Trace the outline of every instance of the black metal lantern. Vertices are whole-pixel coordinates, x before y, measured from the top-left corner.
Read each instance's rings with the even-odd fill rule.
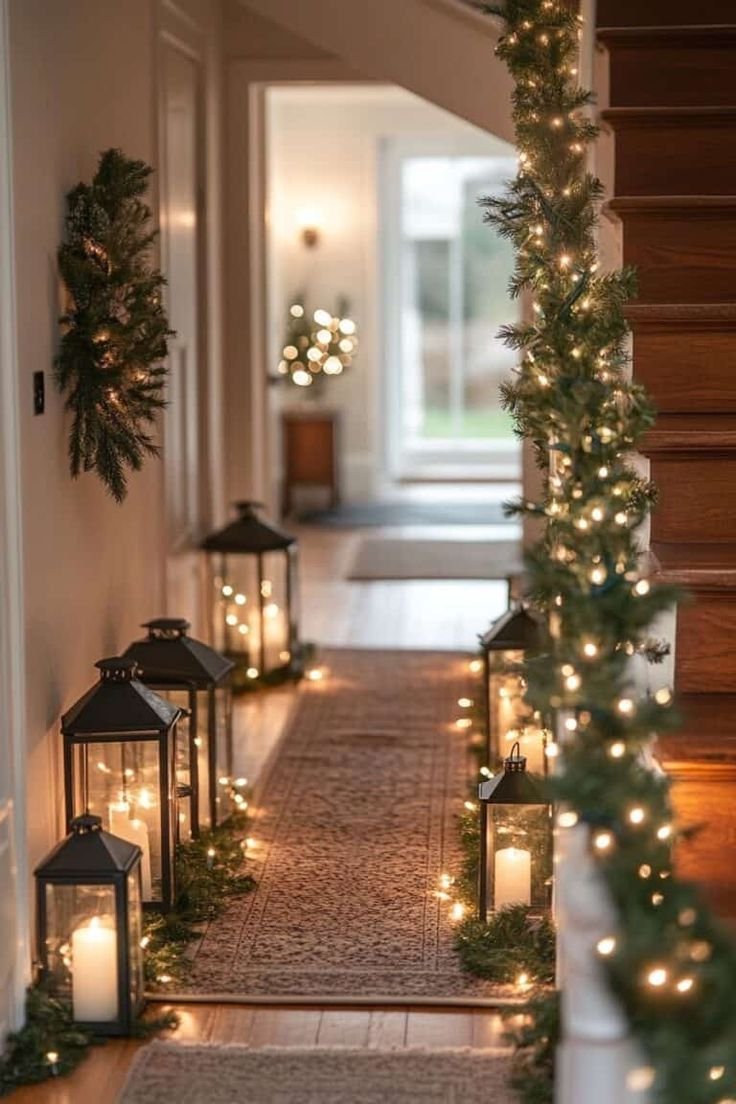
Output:
[[[103,830],[98,816],[83,816],[72,820],[71,834],[56,846],[36,869],[38,942],[42,974],[54,996],[70,1004],[74,1021],[101,1035],[128,1035],[143,1005],[143,974],[141,882],[141,848]]]
[[[139,682],[136,662],[123,656],[99,660],[100,680],[62,718],[67,823],[86,812],[99,816],[108,831],[142,848],[141,870],[143,902],[170,909],[175,893],[174,838],[176,819],[176,782],[175,767],[176,725],[182,711]]]
[[[551,808],[539,780],[527,772],[527,760],[516,743],[505,760],[502,772],[481,782],[478,791],[480,806],[479,903],[479,917],[484,922],[489,909],[493,911],[512,905],[525,905],[538,914],[548,912],[551,902],[552,862]]]
[[[182,710],[183,715],[177,726],[177,781],[179,789],[179,837],[186,839],[222,822],[232,812],[232,797],[238,797],[235,781],[232,777],[232,692],[230,676],[234,663],[207,645],[187,635],[189,622],[184,619],[160,618],[144,623],[148,638],[132,643],[123,655],[138,665],[140,679]]]
[[[537,773],[544,773],[546,769],[545,749],[547,734],[539,717],[534,715],[524,699],[524,682],[519,670],[528,652],[539,648],[541,635],[540,622],[522,603],[515,603],[480,637],[484,672],[484,716],[486,764],[497,763],[504,759],[510,748],[517,740],[529,762],[529,769]]]
[[[236,663],[234,678],[240,688],[252,679],[274,680],[280,677],[298,677],[303,673],[298,630],[297,540],[258,516],[259,503],[243,502],[237,504],[238,518],[206,539],[202,546],[210,555],[214,621],[214,646]]]

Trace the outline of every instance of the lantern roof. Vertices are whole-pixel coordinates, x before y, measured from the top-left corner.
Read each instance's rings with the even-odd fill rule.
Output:
[[[150,683],[183,682],[202,688],[221,682],[234,667],[234,662],[222,655],[206,644],[188,635],[189,621],[178,618],[156,618],[141,625],[148,630],[147,638],[132,643],[125,651],[124,657],[135,661],[139,669],[140,679]]]
[[[513,605],[498,618],[480,638],[483,649],[487,651],[508,650],[525,651],[539,646],[541,634],[541,621],[524,604],[518,603]]]
[[[234,504],[239,516],[223,528],[209,535],[202,543],[203,550],[227,553],[249,553],[254,554],[284,550],[296,543],[296,538],[284,532],[274,525],[258,516],[257,511],[263,507],[261,503],[245,501]]]
[[[35,870],[36,876],[43,877],[83,878],[87,876],[110,875],[127,872],[141,855],[141,848],[102,829],[100,817],[87,814],[72,821],[70,834],[53,848]]]
[[[139,669],[134,659],[126,657],[109,657],[95,663],[100,672],[100,680],[62,716],[62,733],[89,733],[162,732],[167,731],[180,715],[182,711],[156,694],[138,679]]]
[[[504,770],[493,777],[486,779],[478,785],[478,799],[486,804],[501,805],[546,805],[550,803],[536,778],[528,773],[526,768],[527,758],[520,753],[518,741],[512,749],[511,755],[504,760]]]

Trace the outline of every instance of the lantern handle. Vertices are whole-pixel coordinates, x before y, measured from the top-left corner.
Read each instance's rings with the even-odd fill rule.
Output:
[[[514,759],[518,759],[522,758],[521,749],[519,740],[516,740],[512,746],[510,753],[509,758]]]
[[[102,818],[96,815],[90,814],[87,810],[84,814],[74,818],[71,822],[70,829],[75,834],[83,834],[88,832],[101,830],[102,826]]]
[[[234,503],[237,510],[242,514],[253,514],[256,510],[265,508],[265,504],[262,502],[254,500],[240,500]]]

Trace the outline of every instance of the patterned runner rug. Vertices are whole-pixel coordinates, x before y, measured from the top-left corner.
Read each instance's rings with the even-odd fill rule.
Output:
[[[342,650],[325,654],[328,675],[323,682],[303,683],[295,712],[259,801],[247,867],[258,880],[258,888],[209,925],[194,952],[192,975],[182,992],[271,996],[411,998],[498,998],[514,996],[510,989],[468,977],[461,969],[453,947],[453,927],[447,903],[436,898],[441,873],[458,870],[460,859],[456,818],[467,795],[469,769],[465,734],[454,727],[458,698],[469,692],[466,656],[430,652]]]

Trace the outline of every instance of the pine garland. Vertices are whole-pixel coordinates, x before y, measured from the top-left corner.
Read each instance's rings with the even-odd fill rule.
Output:
[[[640,1076],[651,1083],[652,1098],[672,1104],[721,1104],[736,1095],[736,948],[693,887],[674,875],[671,849],[677,837],[667,780],[646,768],[642,757],[653,733],[675,723],[668,689],[642,698],[633,684],[628,657],[648,648],[651,623],[677,599],[674,589],[646,578],[635,532],[653,504],[653,487],[640,479],[627,458],[653,420],[653,411],[642,388],[628,380],[624,306],[636,287],[632,271],[599,272],[595,232],[603,185],[585,170],[585,150],[598,131],[583,113],[592,96],[577,86],[578,17],[556,0],[508,0],[503,9],[490,9],[506,23],[497,51],[514,79],[513,106],[521,169],[505,197],[485,200],[488,221],[515,244],[516,268],[510,291],[531,294],[534,320],[505,328],[505,340],[520,354],[517,375],[503,393],[519,432],[533,443],[544,472],[544,493],[540,502],[518,504],[517,510],[546,519],[546,533],[527,558],[531,597],[550,623],[549,653],[527,664],[528,701],[545,715],[555,709],[567,732],[553,791],[565,808],[559,828],[581,821],[591,826],[592,850],[617,911],[619,928],[598,946],[607,975],[652,1063]]]
[[[555,930],[548,917],[533,917],[525,905],[510,905],[497,911],[484,923],[472,917],[464,921],[457,931],[456,945],[462,964],[467,971],[478,977],[503,983],[515,984],[523,991],[533,986],[548,985],[554,982],[555,962]]]
[[[0,1097],[7,1095],[20,1086],[39,1083],[51,1078],[69,1074],[80,1064],[93,1045],[100,1045],[106,1041],[74,1022],[69,1002],[59,999],[52,994],[49,983],[43,981],[29,987],[26,994],[25,1023],[19,1031],[10,1034],[4,1042],[5,1051],[0,1058]],[[157,1017],[140,1016],[132,1026],[131,1037],[145,1038],[179,1024],[175,1013],[168,1011]]]
[[[199,838],[179,845],[176,852],[177,894],[172,910],[163,915],[153,914],[147,917],[144,924],[145,958],[144,963],[146,982],[151,987],[160,988],[185,979],[188,970],[187,945],[201,938],[201,925],[221,915],[233,898],[247,894],[256,886],[252,876],[243,873],[243,837],[247,824],[246,814],[235,814],[225,822],[208,832],[202,832]]]
[[[160,453],[148,429],[162,406],[168,338],[172,335],[160,297],[165,278],[149,261],[156,233],[150,230],[151,210],[143,201],[152,169],[142,161],[128,159],[116,148],[102,154],[92,184],[79,183],[67,196],[66,235],[58,253],[59,269],[71,301],[60,321],[64,330],[56,363],[56,378],[72,417],[69,441],[70,473],[76,478],[82,471],[96,471],[115,501],[122,502],[127,492],[127,470],[139,471],[146,456]]]
[[[69,1073],[78,1066],[93,1043],[93,1034],[74,1023],[69,1004],[53,997],[45,984],[29,987],[26,997],[26,1023],[19,1031],[9,1035],[5,1042],[4,1052],[0,1060],[0,1096],[5,1096],[21,1085],[39,1083],[51,1077]]]
[[[521,1104],[554,1104],[554,1077],[556,1053],[560,1038],[560,1018],[559,995],[556,991],[537,995],[529,1002],[520,1025],[518,1014],[508,1013],[506,1018],[515,1020],[515,1025],[506,1032],[506,1041],[514,1047],[514,1057],[512,1065],[511,1085],[518,1093]]]

